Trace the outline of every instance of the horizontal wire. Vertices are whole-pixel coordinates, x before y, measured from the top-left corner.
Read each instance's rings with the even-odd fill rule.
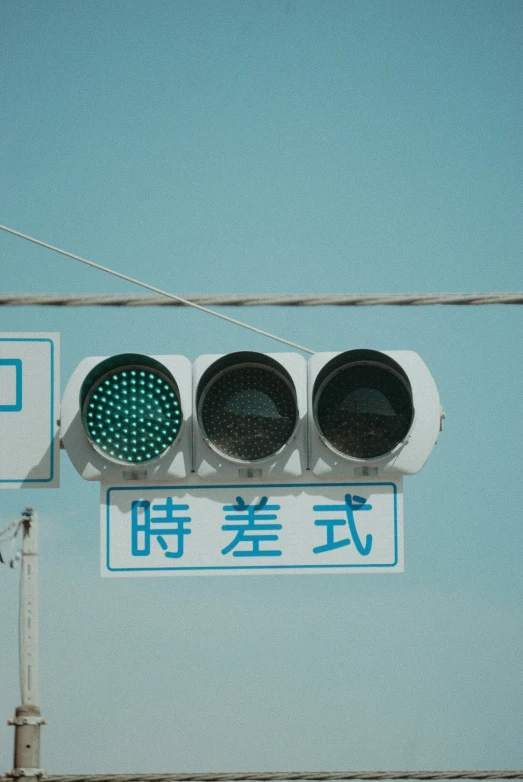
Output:
[[[62,255],[119,278],[176,301],[180,304],[193,307],[199,310],[231,323],[242,327],[261,335],[285,344],[289,346],[310,354],[315,351],[258,328],[209,309],[201,305],[195,303],[134,278],[101,265],[90,260],[74,254],[42,241],[24,234],[6,226],[0,225],[1,230]]]
[[[204,294],[186,295],[182,298],[169,298],[162,296],[133,294],[129,295],[113,294],[84,294],[24,293],[0,294],[0,306],[124,306],[128,307],[145,306],[193,306],[197,305],[226,306],[364,306],[390,305],[397,306],[523,304],[523,292],[500,292],[498,293],[429,293],[407,294],[246,294]]]
[[[45,775],[45,782],[271,782],[277,780],[306,780],[322,782],[333,780],[395,780],[406,779],[429,780],[474,779],[480,780],[497,779],[523,779],[523,770],[452,770],[448,771],[361,771],[339,772],[267,772],[245,773],[185,773],[163,774],[123,774],[71,775]]]

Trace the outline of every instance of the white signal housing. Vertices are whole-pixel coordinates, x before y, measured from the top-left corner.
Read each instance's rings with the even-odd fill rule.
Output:
[[[230,354],[201,355],[193,363],[193,461],[195,473],[202,479],[231,482],[246,480],[287,479],[303,475],[307,467],[306,435],[307,431],[307,368],[305,359],[298,353],[261,353],[244,351]]]
[[[414,474],[421,469],[433,449],[440,430],[443,414],[436,384],[427,367],[419,355],[412,351],[349,350],[343,353],[316,353],[310,358],[308,366],[308,420],[309,468],[315,476],[325,478],[381,477]],[[366,455],[364,445],[358,455],[354,455],[348,446],[345,451],[332,442],[323,430],[319,418],[319,396],[326,391],[330,378],[335,378],[336,373],[355,366],[360,367],[374,367],[374,372],[390,375],[390,382],[400,388],[404,400],[410,399],[410,416],[397,442],[391,442],[391,448],[380,454],[379,439],[384,432],[377,434],[376,454]],[[383,408],[388,402],[385,394],[376,389],[366,387],[366,381],[362,380],[360,388],[344,399],[345,410],[340,409],[340,433],[344,425],[349,431],[351,424],[351,417],[347,407],[353,405],[353,419],[358,419],[358,405],[360,405],[360,418],[364,422],[365,395],[368,404],[373,402],[381,406],[380,413],[392,412],[392,408],[387,411]],[[361,437],[369,439],[369,434],[362,431]],[[367,448],[372,452],[372,444]],[[351,437],[348,433],[345,442]],[[337,435],[331,439],[337,440]]]

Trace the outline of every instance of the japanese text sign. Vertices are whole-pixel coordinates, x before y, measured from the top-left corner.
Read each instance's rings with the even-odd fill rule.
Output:
[[[58,435],[59,399],[59,333],[0,333],[0,488],[50,488],[59,486],[59,439]]]
[[[400,481],[351,483],[217,486],[200,485],[174,486],[101,486],[101,571],[103,576],[138,576],[312,573],[403,572],[403,518],[402,485]]]

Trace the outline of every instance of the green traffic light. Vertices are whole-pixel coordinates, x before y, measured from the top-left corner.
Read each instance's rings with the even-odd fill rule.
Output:
[[[87,435],[95,447],[114,460],[126,463],[142,463],[157,458],[171,446],[180,431],[181,421],[178,388],[166,369],[160,363],[146,357],[135,356],[155,365],[148,366],[109,365],[104,373],[105,364],[110,364],[112,360],[106,360],[82,388],[82,416]],[[174,404],[176,415],[171,415]]]

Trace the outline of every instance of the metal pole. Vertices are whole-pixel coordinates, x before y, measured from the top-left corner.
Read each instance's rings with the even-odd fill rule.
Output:
[[[29,782],[36,782],[44,773],[40,766],[40,726],[47,722],[41,716],[38,704],[38,547],[36,515],[32,508],[27,507],[22,514],[21,522],[23,529],[22,558],[20,588],[19,638],[21,705],[15,709],[15,717],[7,722],[15,726],[14,759],[14,767],[7,775],[17,779],[23,777]]]

